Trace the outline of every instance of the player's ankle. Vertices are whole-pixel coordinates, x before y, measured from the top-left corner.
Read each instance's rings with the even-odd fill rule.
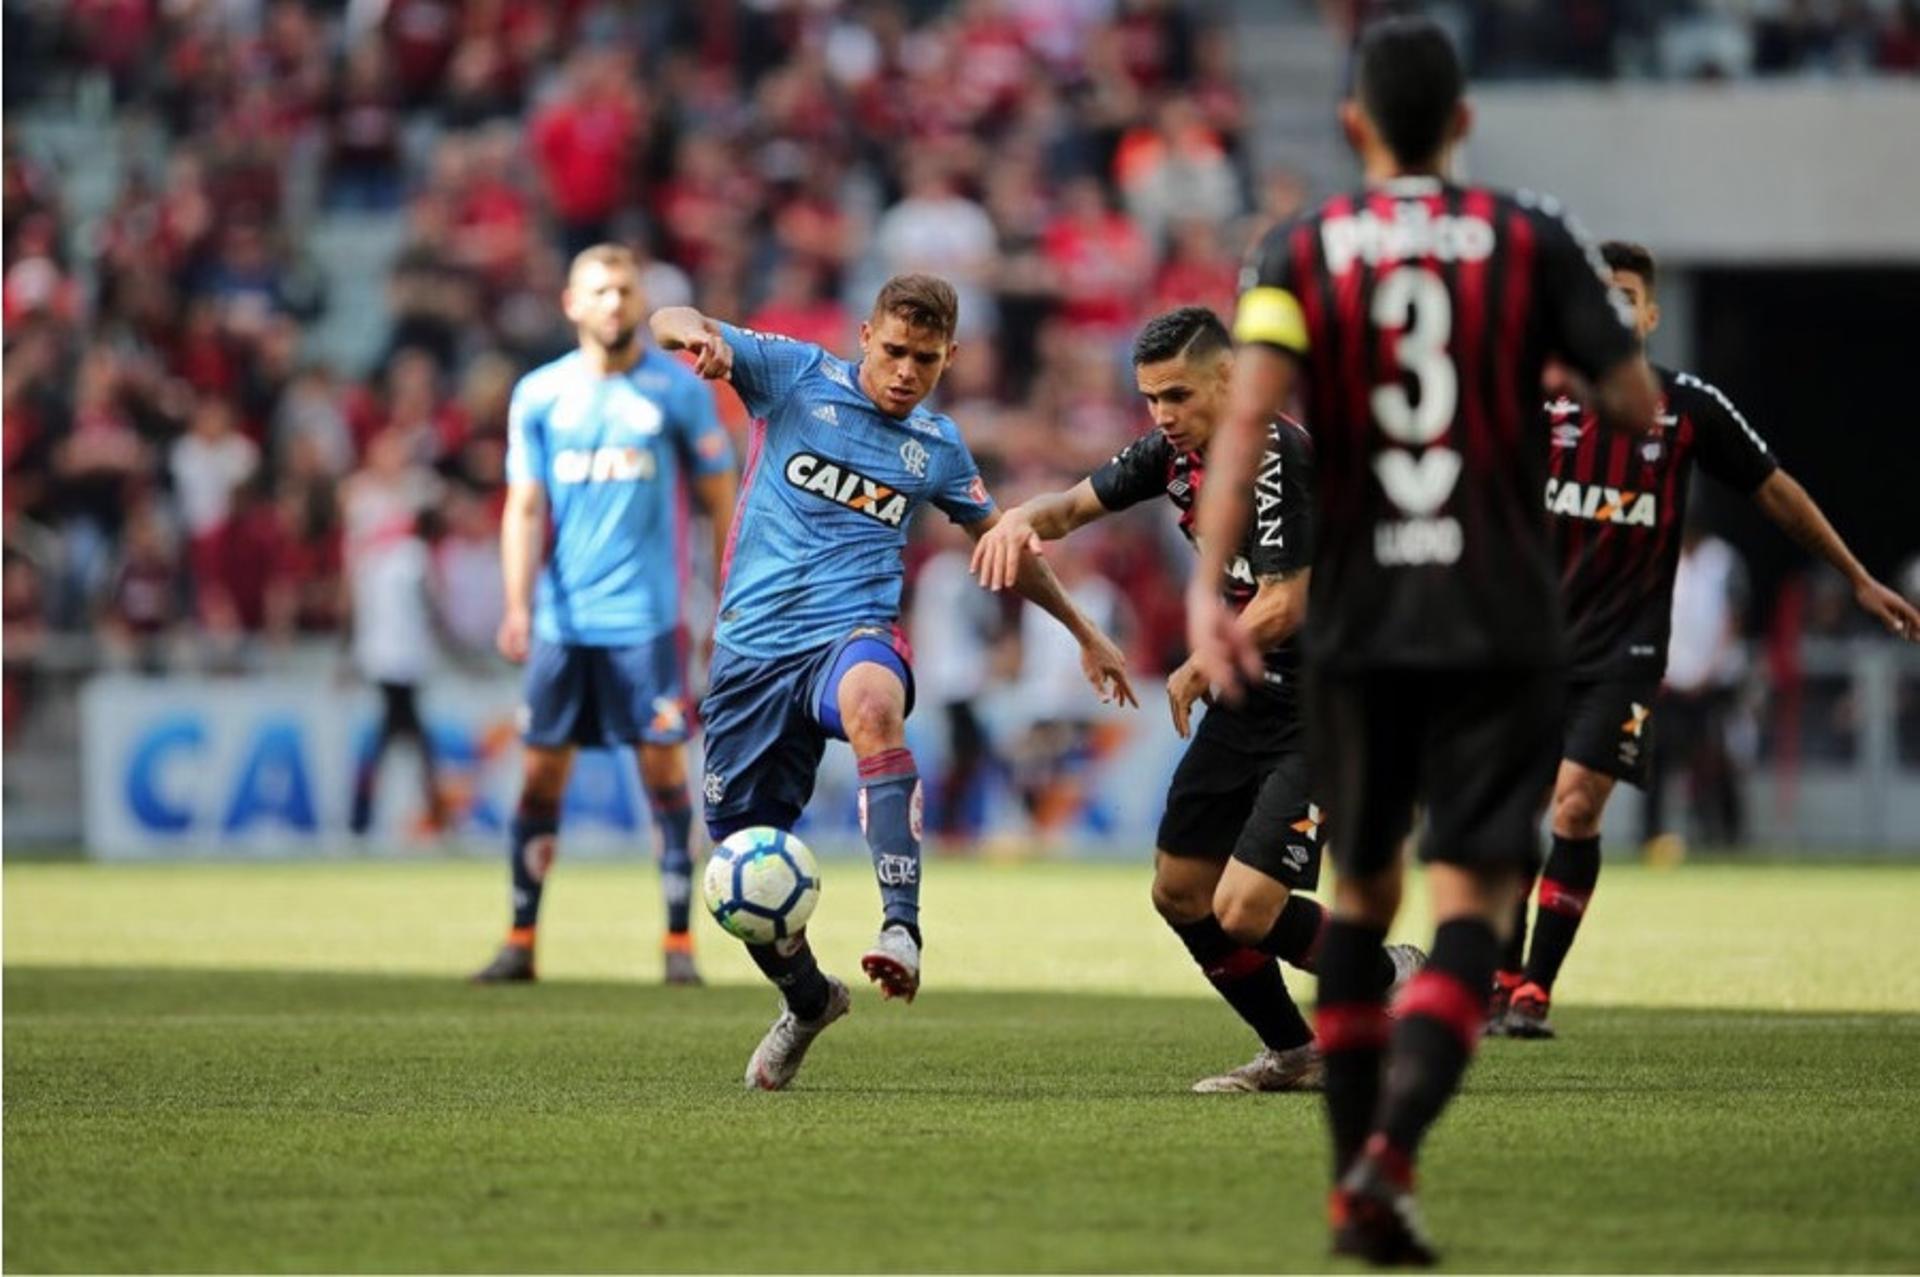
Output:
[[[881,931],[891,928],[898,928],[904,930],[909,936],[917,947],[923,947],[923,941],[921,932],[917,923],[890,917],[883,919]]]
[[[536,930],[535,926],[516,926],[509,929],[505,943],[509,946],[531,951],[535,948]]]

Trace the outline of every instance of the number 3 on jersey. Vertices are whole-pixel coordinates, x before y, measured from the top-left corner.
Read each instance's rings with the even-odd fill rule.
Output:
[[[1434,518],[1453,492],[1462,466],[1460,454],[1452,448],[1432,445],[1451,428],[1458,400],[1458,379],[1447,347],[1452,334],[1451,299],[1439,275],[1423,267],[1403,266],[1387,274],[1374,293],[1370,317],[1378,331],[1395,336],[1396,363],[1416,382],[1417,398],[1400,379],[1374,387],[1369,402],[1376,424],[1398,447],[1385,448],[1374,459],[1375,474],[1389,498],[1408,518],[1376,527],[1376,558],[1383,564],[1451,563],[1459,558],[1461,533],[1454,518]]]

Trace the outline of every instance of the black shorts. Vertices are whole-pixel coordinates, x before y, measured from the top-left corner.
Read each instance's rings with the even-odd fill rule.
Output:
[[[1566,759],[1644,789],[1655,744],[1653,714],[1660,681],[1630,676],[1598,679],[1571,679],[1566,690],[1562,756]]]
[[[1322,795],[1341,821],[1335,860],[1343,874],[1360,877],[1379,873],[1396,862],[1417,802],[1427,809],[1420,859],[1475,869],[1526,869],[1537,862],[1540,809],[1557,765],[1564,677],[1560,670],[1393,670],[1316,671],[1306,681],[1309,753]]]
[[[1255,752],[1240,747],[1247,725],[1236,720],[1240,712],[1216,707],[1207,711],[1174,774],[1158,834],[1158,848],[1169,855],[1215,860],[1236,859],[1295,890],[1312,890],[1317,883],[1324,839],[1319,808],[1310,800],[1307,760],[1300,748]]]

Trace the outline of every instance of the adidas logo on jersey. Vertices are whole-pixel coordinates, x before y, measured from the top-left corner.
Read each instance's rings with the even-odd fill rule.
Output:
[[[556,484],[570,485],[583,483],[626,482],[653,479],[656,473],[656,461],[651,451],[643,448],[610,446],[593,449],[569,449],[556,452],[552,460],[552,477]]]
[[[833,405],[827,404],[814,409],[811,415],[816,419],[830,424],[837,425],[837,413]]]
[[[1657,523],[1657,502],[1653,493],[1619,489],[1596,484],[1584,484],[1570,480],[1549,479],[1546,491],[1546,507],[1551,514],[1630,526],[1654,527]]]
[[[888,526],[898,528],[903,524],[908,512],[908,497],[889,486],[874,480],[842,464],[805,452],[793,456],[786,465],[785,478],[794,487],[818,495]]]

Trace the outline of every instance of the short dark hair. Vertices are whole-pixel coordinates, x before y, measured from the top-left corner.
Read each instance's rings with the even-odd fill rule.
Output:
[[[897,315],[913,328],[930,331],[950,339],[957,329],[958,297],[952,285],[938,277],[926,274],[901,274],[891,278],[884,284],[876,298],[872,315],[876,319],[886,315]]]
[[[1455,109],[1464,94],[1465,77],[1460,58],[1445,30],[1430,18],[1396,17],[1369,26],[1360,38],[1354,65],[1354,95],[1398,161],[1405,165],[1423,164],[1438,155]]]
[[[1137,337],[1132,350],[1132,362],[1137,366],[1185,356],[1196,360],[1231,348],[1231,339],[1222,321],[1210,308],[1202,306],[1184,306],[1155,316],[1147,322]]]
[[[1649,293],[1655,290],[1657,282],[1657,267],[1655,257],[1647,247],[1636,243],[1616,240],[1603,243],[1600,247],[1601,257],[1610,271],[1624,271],[1639,275]]]

